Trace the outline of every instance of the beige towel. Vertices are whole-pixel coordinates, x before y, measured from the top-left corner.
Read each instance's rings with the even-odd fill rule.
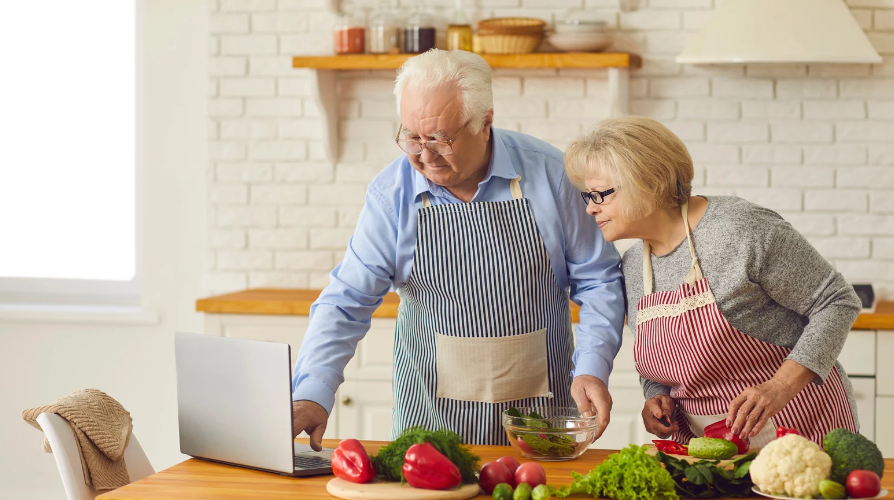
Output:
[[[130,414],[114,399],[103,392],[95,389],[83,389],[64,397],[49,405],[23,411],[22,415],[25,421],[36,428],[41,429],[35,418],[42,413],[56,413],[66,419],[70,424],[75,434],[87,485],[98,491],[116,489],[130,482],[124,459],[124,452],[128,444],[132,428],[132,420]],[[51,453],[49,442],[45,438],[42,449]]]

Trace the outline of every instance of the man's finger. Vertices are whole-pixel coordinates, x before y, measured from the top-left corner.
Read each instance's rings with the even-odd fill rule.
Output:
[[[674,402],[672,398],[668,397],[661,397],[659,399],[664,415],[668,417],[668,419],[672,419],[674,411]]]
[[[327,424],[325,422],[318,425],[314,428],[310,434],[310,446],[316,451],[322,451],[322,444],[321,444],[324,432],[325,432]]]
[[[296,416],[293,420],[293,432],[294,434],[293,439],[297,438],[301,433],[305,431],[305,429],[309,424],[308,419],[300,416]]]
[[[583,395],[572,394],[572,396],[579,412],[582,416],[587,417],[591,415],[592,411],[591,405],[589,400],[584,393]]]

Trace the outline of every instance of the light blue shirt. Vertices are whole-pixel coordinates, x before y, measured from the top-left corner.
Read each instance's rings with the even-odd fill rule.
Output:
[[[343,371],[370,326],[371,316],[390,289],[401,289],[411,273],[417,232],[417,212],[422,206],[422,194],[427,192],[433,205],[461,202],[446,189],[432,183],[414,169],[404,154],[386,168],[369,185],[356,229],[348,245],[344,259],[330,274],[330,283],[311,307],[309,326],[301,346],[292,383],[293,400],[312,400],[331,412],[336,390],[343,381]],[[621,345],[624,310],[623,287],[619,255],[615,247],[604,240],[593,218],[585,213],[585,207],[577,191],[565,176],[562,151],[530,136],[506,130],[492,129],[492,153],[487,175],[480,183],[472,202],[511,201],[510,180],[521,176],[520,184],[524,197],[528,199],[548,253],[554,275],[560,287],[569,291],[571,299],[581,307],[574,354],[574,376],[591,375],[599,377],[607,386],[614,359]]]

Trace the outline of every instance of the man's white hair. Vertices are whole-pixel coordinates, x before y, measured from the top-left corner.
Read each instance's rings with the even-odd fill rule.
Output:
[[[471,52],[458,50],[450,51],[432,49],[424,53],[410,58],[398,70],[393,91],[397,101],[397,110],[399,115],[402,92],[408,87],[424,91],[431,91],[444,88],[454,88],[459,91],[462,102],[462,111],[463,123],[468,122],[472,134],[480,131],[488,111],[493,108],[493,99],[491,69],[485,60],[480,56]]]

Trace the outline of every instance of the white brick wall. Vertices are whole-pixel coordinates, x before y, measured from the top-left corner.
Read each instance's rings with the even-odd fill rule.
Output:
[[[852,13],[885,58],[883,65],[760,65],[698,66],[677,64],[672,57],[703,25],[718,0],[639,0],[639,11],[618,13],[616,0],[481,0],[476,15],[534,15],[552,21],[563,18],[567,9],[585,7],[589,14],[619,28],[615,49],[641,53],[644,67],[631,73],[631,112],[661,120],[687,143],[696,165],[695,193],[738,195],[778,211],[850,280],[874,283],[881,297],[894,298],[894,0],[847,0]],[[250,287],[323,287],[331,269],[342,257],[359,215],[367,183],[400,153],[391,141],[399,121],[391,95],[392,71],[344,72],[338,75],[342,161],[334,165],[325,160],[318,109],[310,97],[310,71],[291,69],[291,55],[330,53],[333,17],[325,0],[220,0],[211,3],[209,54],[209,268],[206,285],[210,294]],[[608,113],[605,70],[498,70],[494,72],[495,114],[497,125],[534,134],[560,147]],[[453,3],[445,0],[433,3],[447,8]]]

